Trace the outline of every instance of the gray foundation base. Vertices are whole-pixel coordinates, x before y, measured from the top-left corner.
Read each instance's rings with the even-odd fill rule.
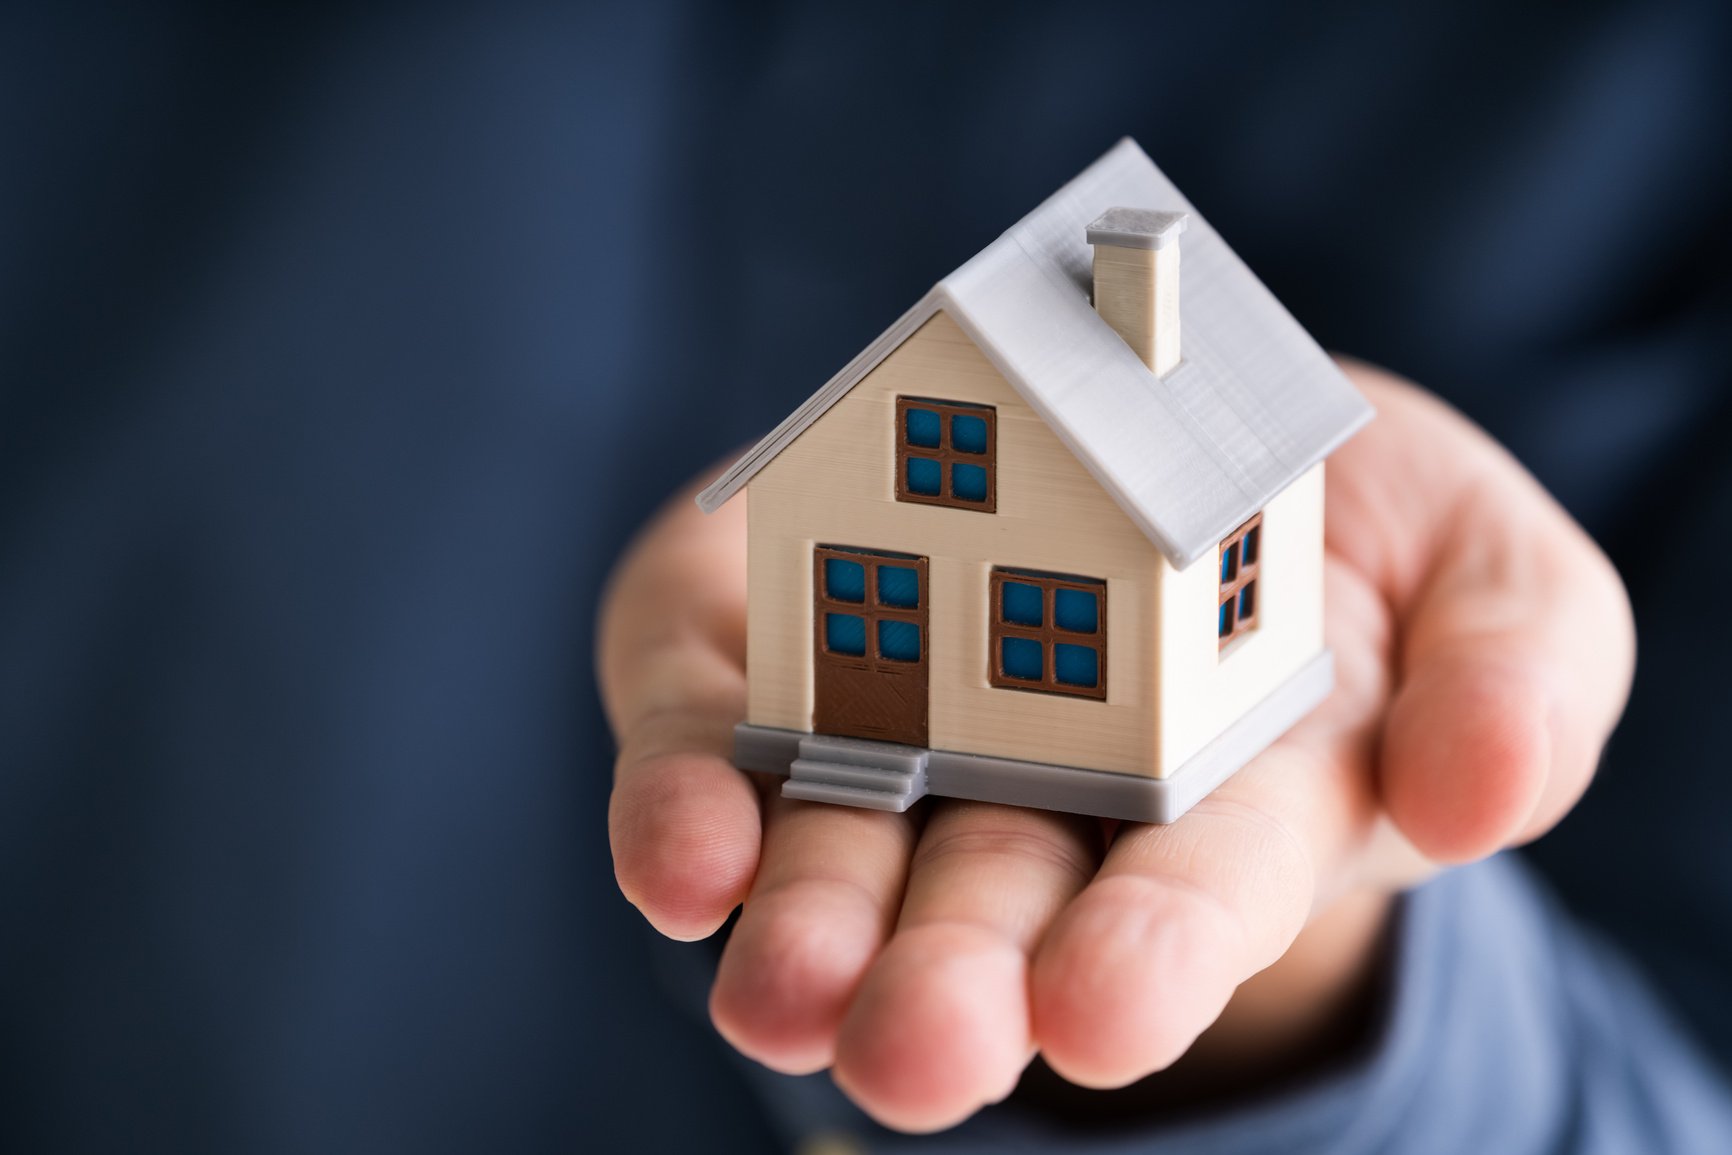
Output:
[[[1325,699],[1334,686],[1332,653],[1322,652],[1166,779],[1155,778],[884,743],[850,743],[881,748],[887,758],[917,759],[924,755],[925,793],[1143,822],[1171,823],[1227,779]],[[742,723],[735,730],[735,763],[742,769],[788,776],[794,762],[801,757],[801,741],[814,737],[806,733]],[[846,803],[849,796],[837,793],[825,799]]]

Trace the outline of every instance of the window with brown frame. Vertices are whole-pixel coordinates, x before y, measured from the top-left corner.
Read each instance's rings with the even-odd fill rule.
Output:
[[[886,662],[904,664],[922,662],[922,637],[926,620],[927,561],[915,555],[820,545],[815,548],[816,612],[821,615],[818,652],[821,658],[832,658],[874,670]]]
[[[900,396],[896,400],[896,500],[989,512],[996,510],[996,413],[993,407]]]
[[[988,683],[994,687],[1054,693],[1102,700],[1106,699],[1106,583],[1100,580],[995,567],[990,576]]]
[[[1221,543],[1219,557],[1218,647],[1223,649],[1236,639],[1254,630],[1258,619],[1261,531],[1263,516],[1260,512],[1239,527]]]

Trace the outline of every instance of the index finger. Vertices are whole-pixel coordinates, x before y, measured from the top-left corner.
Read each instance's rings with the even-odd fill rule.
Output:
[[[762,822],[758,790],[729,761],[733,726],[745,713],[744,649],[746,580],[743,498],[706,517],[694,507],[689,489],[673,497],[619,562],[603,598],[598,625],[598,665],[603,703],[620,747],[609,811],[609,827],[617,880],[624,894],[662,934],[690,940],[712,934],[746,895],[757,866]]]

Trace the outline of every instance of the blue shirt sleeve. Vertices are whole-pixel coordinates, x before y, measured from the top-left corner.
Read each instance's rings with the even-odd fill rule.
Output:
[[[752,1079],[772,1120],[794,1148],[818,1134],[844,1137],[869,1152],[933,1151],[956,1155],[1009,1151],[1231,1155],[1271,1152],[1554,1153],[1702,1152],[1721,1149],[1732,1134],[1732,1097],[1724,1080],[1623,958],[1570,917],[1515,856],[1505,856],[1445,874],[1401,900],[1389,962],[1388,997],[1368,1046],[1356,1060],[1292,1089],[1177,1123],[1152,1117],[1144,1125],[1110,1133],[1082,1132],[1019,1107],[1014,1098],[941,1136],[905,1137],[880,1129],[838,1093],[825,1075],[788,1078],[752,1066]]]

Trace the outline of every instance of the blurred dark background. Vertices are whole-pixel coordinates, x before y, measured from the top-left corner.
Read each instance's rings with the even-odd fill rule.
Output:
[[[216,12],[58,7],[0,14],[0,1149],[177,1151],[764,1150],[770,1142],[752,1091],[705,1024],[683,951],[656,943],[613,888],[603,823],[611,753],[590,677],[593,607],[607,566],[633,528],[682,480],[775,423],[923,292],[1114,142],[1132,134],[1324,345],[1386,364],[1441,392],[1507,442],[1615,556],[1639,607],[1643,670],[1602,781],[1537,857],[1575,908],[1620,938],[1721,1059],[1732,1060],[1732,858],[1726,849],[1729,619],[1716,611],[1732,549],[1732,37],[1721,5],[1434,3],[913,6],[449,5]]]

